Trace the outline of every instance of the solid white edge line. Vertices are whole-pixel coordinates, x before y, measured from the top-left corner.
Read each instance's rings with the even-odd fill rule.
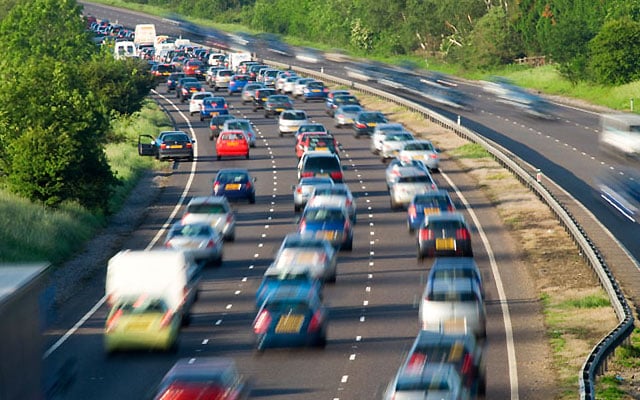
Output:
[[[161,228],[145,248],[145,250],[151,249],[159,240],[170,225],[184,202],[186,198],[195,177],[196,167],[196,162],[192,162],[190,174],[184,189],[179,199],[171,213]],[[82,318],[45,352],[42,358],[43,360],[47,358],[54,352],[88,320],[106,301],[106,296],[103,296]],[[173,107],[187,123],[192,137],[195,137],[195,133],[190,121],[186,116],[173,102],[154,90],[151,91],[170,103]],[[198,154],[198,141],[196,141],[194,150],[196,155]]]
[[[478,230],[480,237],[487,252],[489,259],[493,276],[496,284],[503,316],[507,349],[509,375],[511,392],[511,400],[519,400],[519,387],[517,366],[513,333],[509,309],[506,296],[501,278],[490,243],[475,213],[466,199],[457,187],[446,174],[441,171],[439,172],[447,182],[454,190],[473,220]]]

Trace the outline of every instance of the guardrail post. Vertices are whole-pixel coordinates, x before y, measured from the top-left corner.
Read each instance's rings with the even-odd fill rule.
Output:
[[[538,169],[540,168],[536,169],[536,181],[539,183],[541,183],[542,178],[542,174],[540,169]]]
[[[634,98],[631,98],[630,101],[630,111],[633,112],[634,110]]]
[[[457,125],[461,125],[461,117],[459,114],[457,117]]]

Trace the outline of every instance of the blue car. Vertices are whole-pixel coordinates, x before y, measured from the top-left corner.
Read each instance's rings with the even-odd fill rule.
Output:
[[[220,169],[213,181],[213,196],[224,196],[230,200],[245,199],[251,204],[255,204],[255,177],[252,177],[247,169]]]
[[[353,240],[353,231],[351,222],[347,210],[341,206],[321,205],[323,206],[309,206],[305,207],[298,226],[298,233],[304,236],[309,236],[329,241],[335,248],[351,251]]]
[[[319,294],[316,290],[301,286],[286,286],[274,290],[263,302],[252,324],[256,339],[256,347],[258,351],[262,351],[266,348],[271,347],[311,346],[324,347],[326,343],[328,320],[328,313],[320,298]]]
[[[249,81],[249,76],[242,74],[236,74],[231,77],[228,86],[228,94],[231,95],[234,93],[241,93],[244,88]]]
[[[416,195],[409,205],[407,212],[407,227],[410,233],[412,233],[422,225],[426,215],[434,214],[438,214],[446,212],[452,212],[456,210],[454,203],[446,190],[439,189]]]
[[[321,298],[323,286],[322,281],[314,277],[308,268],[296,267],[290,269],[272,266],[266,270],[260,285],[256,293],[256,306],[260,307],[267,298],[276,290],[282,287],[300,287],[317,290]]]
[[[224,97],[206,97],[202,102],[200,112],[200,119],[202,122],[206,118],[210,118],[221,115],[225,115],[229,114],[228,105]]]
[[[303,89],[302,97],[304,102],[311,100],[326,100],[328,95],[329,90],[324,84],[323,82],[319,81],[312,81],[307,83]]]

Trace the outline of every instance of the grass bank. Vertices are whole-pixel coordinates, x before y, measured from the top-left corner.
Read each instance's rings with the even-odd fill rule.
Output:
[[[107,221],[107,217],[93,214],[77,204],[67,203],[56,209],[47,208],[14,195],[4,190],[0,190],[0,263],[47,261],[57,266],[83,247],[84,243],[92,237]],[[152,158],[137,156],[137,137],[142,132],[156,132],[171,127],[169,119],[155,103],[148,101],[141,111],[131,116],[114,120],[112,124],[114,143],[107,145],[106,153],[112,169],[121,182],[110,200],[110,208],[113,213],[119,210],[131,189],[135,186],[143,172],[158,165]]]

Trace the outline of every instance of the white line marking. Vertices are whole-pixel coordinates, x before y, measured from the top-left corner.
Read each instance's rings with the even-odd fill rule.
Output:
[[[342,383],[346,383],[348,380],[348,375],[344,375],[343,377],[342,375],[341,382]]]
[[[202,342],[203,346],[204,345],[208,344],[209,340],[210,339],[204,339]]]
[[[351,354],[349,358],[350,362],[351,361],[355,360],[356,356],[356,354]]]
[[[227,310],[232,308],[232,304],[228,304],[225,308],[226,310],[227,308]]]
[[[220,319],[216,321],[215,324],[217,326],[221,325],[222,321],[221,319]]]

